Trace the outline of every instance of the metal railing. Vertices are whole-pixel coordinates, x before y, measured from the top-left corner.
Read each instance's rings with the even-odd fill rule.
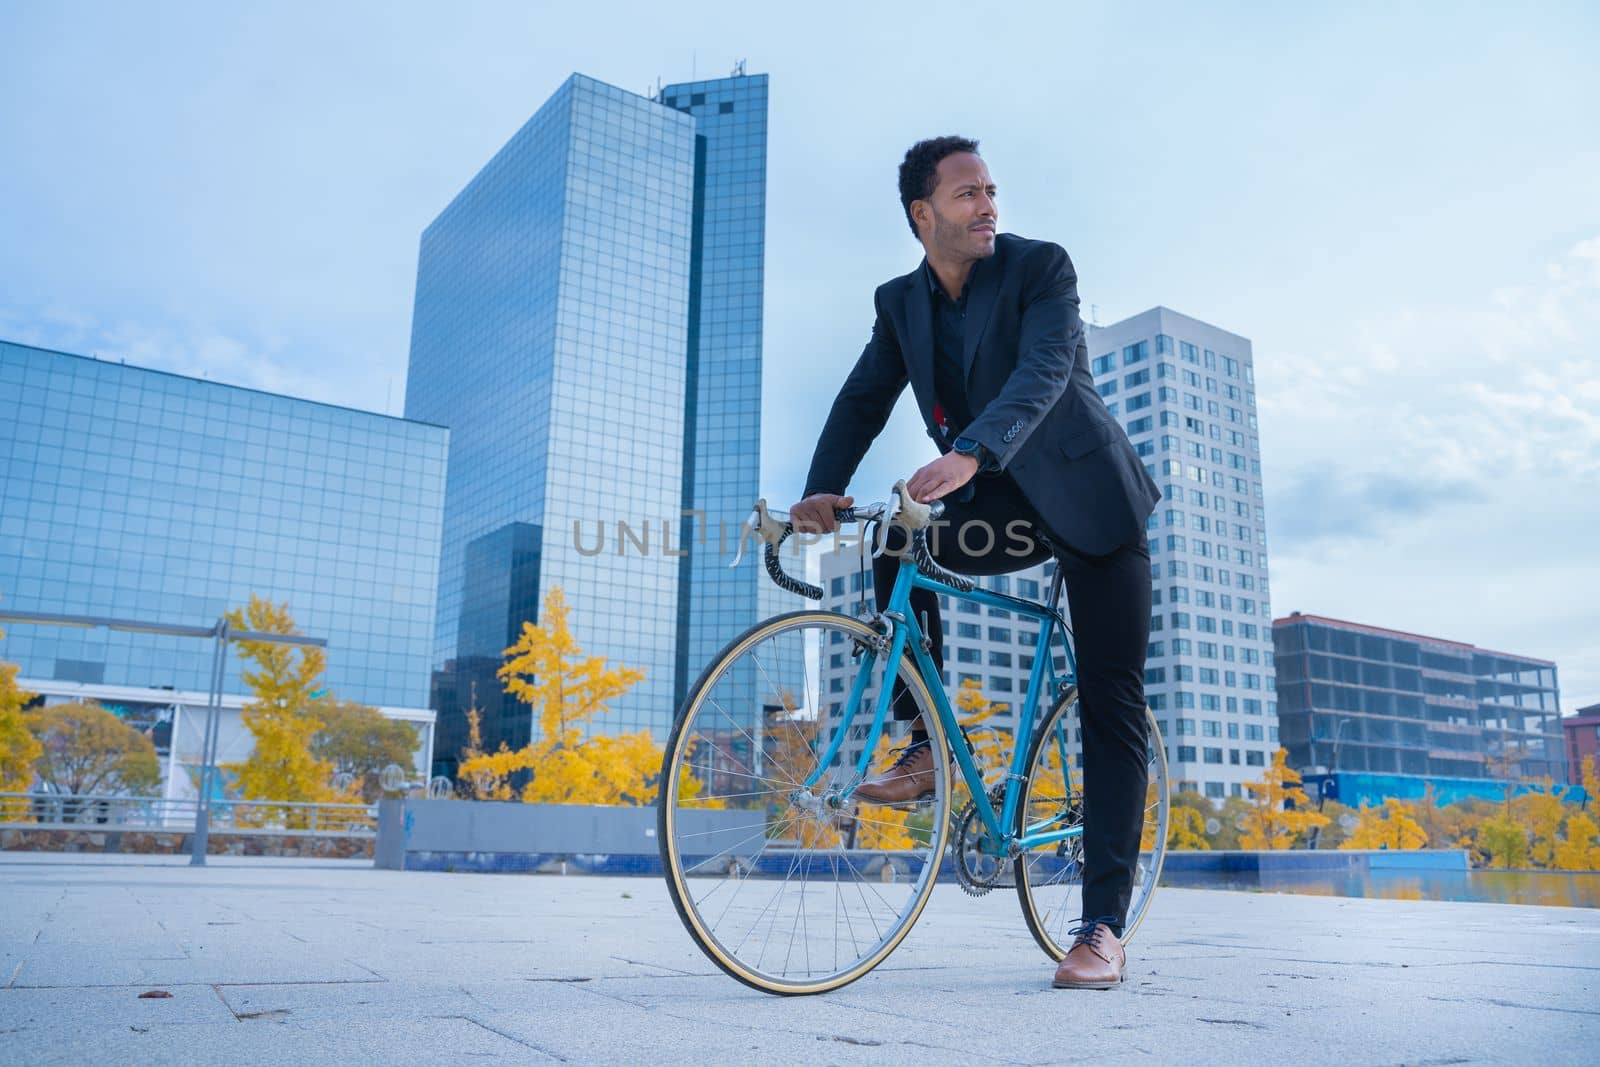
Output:
[[[0,793],[0,829],[65,829],[98,831],[193,832],[199,806],[195,799],[174,799],[120,795],[81,795],[46,793]],[[377,806],[364,804],[213,800],[209,806],[208,830],[215,833],[375,837],[377,821]]]

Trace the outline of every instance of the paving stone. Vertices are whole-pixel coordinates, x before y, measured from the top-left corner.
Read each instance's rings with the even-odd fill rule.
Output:
[[[1131,945],[1126,985],[1106,993],[1050,990],[1051,965],[1024,930],[1014,894],[1001,890],[975,901],[941,884],[918,926],[885,965],[827,997],[771,998],[726,978],[691,944],[659,879],[390,872],[355,862],[221,858],[191,869],[180,858],[76,859],[0,852],[0,1063],[411,1063],[488,1059],[506,1062],[700,1063],[759,1059],[849,1064],[1140,1063],[1228,1064],[1328,1059],[1371,1065],[1433,1062],[1591,1064],[1600,1041],[1600,913],[1583,909],[1162,889]],[[139,1000],[148,988],[170,991],[170,999]]]

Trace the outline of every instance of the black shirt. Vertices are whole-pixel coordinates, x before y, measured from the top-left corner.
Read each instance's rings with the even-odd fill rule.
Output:
[[[925,271],[930,288],[933,307],[934,379],[935,395],[945,414],[949,440],[953,440],[974,420],[968,402],[963,362],[968,294],[975,269],[969,271],[958,299],[950,300],[930,264],[925,264]]]

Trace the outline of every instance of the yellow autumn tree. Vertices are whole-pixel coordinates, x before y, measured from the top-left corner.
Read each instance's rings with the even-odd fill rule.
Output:
[[[1554,865],[1561,825],[1566,817],[1567,807],[1555,789],[1552,778],[1546,777],[1537,783],[1530,783],[1526,791],[1511,799],[1511,817],[1529,831],[1529,858],[1536,866],[1549,867]]]
[[[235,775],[238,788],[244,799],[298,803],[355,800],[332,787],[333,764],[312,753],[313,740],[324,724],[318,713],[329,697],[319,694],[326,658],[321,648],[241,640],[239,653],[255,667],[242,672],[242,679],[254,696],[243,708],[242,719],[255,744],[247,760],[222,766]],[[276,604],[252,594],[248,608],[231,612],[226,616],[235,630],[290,635],[299,633],[286,603]],[[301,809],[260,809],[250,817],[280,823],[289,829],[309,825],[309,815]]]
[[[584,655],[568,627],[569,610],[561,589],[555,586],[544,599],[540,624],[525,622],[518,642],[504,651],[509,658],[497,673],[508,693],[530,706],[538,726],[537,737],[521,748],[471,756],[460,763],[457,776],[488,793],[490,799],[510,799],[509,777],[521,771],[532,771],[531,778],[516,796],[524,802],[575,804],[649,804],[655,800],[662,753],[646,730],[631,734],[585,736],[594,720],[609,710],[609,704],[645,677],[642,671],[629,667],[611,667],[605,657]]]
[[[1240,837],[1240,847],[1249,850],[1288,850],[1307,831],[1326,824],[1329,818],[1310,807],[1308,798],[1301,786],[1301,775],[1286,765],[1287,750],[1281,747],[1274,753],[1272,765],[1266,769],[1261,780],[1244,784],[1252,805],[1243,817],[1245,824]],[[1285,807],[1286,803],[1293,803],[1293,808]]]
[[[981,683],[977,678],[966,678],[961,681],[956,700],[957,721],[971,743],[977,767],[985,783],[991,788],[1001,782],[1006,771],[1009,732],[992,726],[991,720],[1008,709],[1009,705],[1002,702],[992,702],[983,697]],[[955,799],[962,805],[969,800],[964,781],[959,778],[951,784],[957,787]],[[951,743],[957,743],[960,738],[953,738]]]
[[[1503,812],[1485,820],[1477,827],[1476,848],[1487,860],[1487,866],[1498,869],[1519,869],[1528,867],[1530,853],[1528,830],[1510,816]]]
[[[1175,849],[1211,850],[1211,846],[1206,834],[1204,821],[1205,817],[1197,808],[1187,805],[1173,805],[1170,809],[1167,839],[1167,848]]]
[[[44,751],[29,727],[21,709],[36,695],[20,688],[15,682],[19,669],[15,664],[0,662],[0,793],[18,793],[27,791],[33,782],[36,762]],[[21,799],[0,800],[0,821],[17,821],[27,817],[28,802]]]
[[[504,768],[512,754],[503,741],[493,759],[482,750],[482,714],[477,705],[475,679],[471,683],[469,706],[465,712],[468,725],[468,742],[459,754],[456,788],[457,792],[469,799],[507,801],[512,799],[511,790],[506,778],[510,772]],[[471,774],[460,769],[471,764]]]
[[[1600,871],[1600,825],[1584,811],[1574,811],[1567,816],[1564,836],[1556,848],[1553,865],[1556,869],[1572,871]]]
[[[767,838],[775,844],[791,842],[802,848],[827,849],[841,846],[851,826],[849,816],[842,814],[836,819],[817,819],[786,804],[781,783],[793,784],[796,790],[812,772],[816,761],[816,741],[819,730],[816,720],[798,717],[793,694],[783,693],[781,705],[767,715],[762,743],[765,773],[773,788],[764,790],[750,801],[767,805]],[[858,838],[862,827],[856,826]]]
[[[918,842],[913,836],[909,821],[914,813],[910,808],[875,805],[857,798],[855,814],[858,824],[855,843],[858,848],[882,851],[902,851],[914,848]],[[886,733],[879,740],[870,765],[877,774],[892,763],[894,747]]]
[[[1379,806],[1362,805],[1357,815],[1358,822],[1344,841],[1339,844],[1339,849],[1415,849],[1424,847],[1428,841],[1427,834],[1415,818],[1410,805],[1399,798],[1389,797]]]

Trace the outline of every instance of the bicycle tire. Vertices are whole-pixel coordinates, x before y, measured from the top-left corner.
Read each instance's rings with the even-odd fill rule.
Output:
[[[874,640],[879,633],[862,621],[835,612],[799,610],[770,618],[731,640],[692,685],[674,721],[664,754],[657,804],[658,841],[663,871],[674,907],[694,943],[721,971],[750,987],[774,995],[809,995],[838,989],[862,977],[884,960],[904,939],[924,909],[934,889],[949,833],[949,806],[953,780],[948,761],[935,761],[936,785],[928,843],[922,850],[930,856],[892,928],[845,966],[817,978],[796,978],[774,973],[744,958],[712,929],[691,888],[691,876],[703,878],[705,872],[695,872],[681,844],[678,830],[681,782],[691,761],[696,725],[716,685],[746,653],[767,638],[809,625],[840,630]],[[933,701],[909,653],[899,663],[898,676],[906,681],[924,715],[936,751],[948,751],[942,727],[932,711]],[[727,868],[728,876],[742,882],[758,876],[758,871],[741,869],[742,860],[735,856]],[[864,699],[861,714],[871,714]],[[806,907],[802,888],[800,908]],[[841,840],[835,851],[845,850]]]

